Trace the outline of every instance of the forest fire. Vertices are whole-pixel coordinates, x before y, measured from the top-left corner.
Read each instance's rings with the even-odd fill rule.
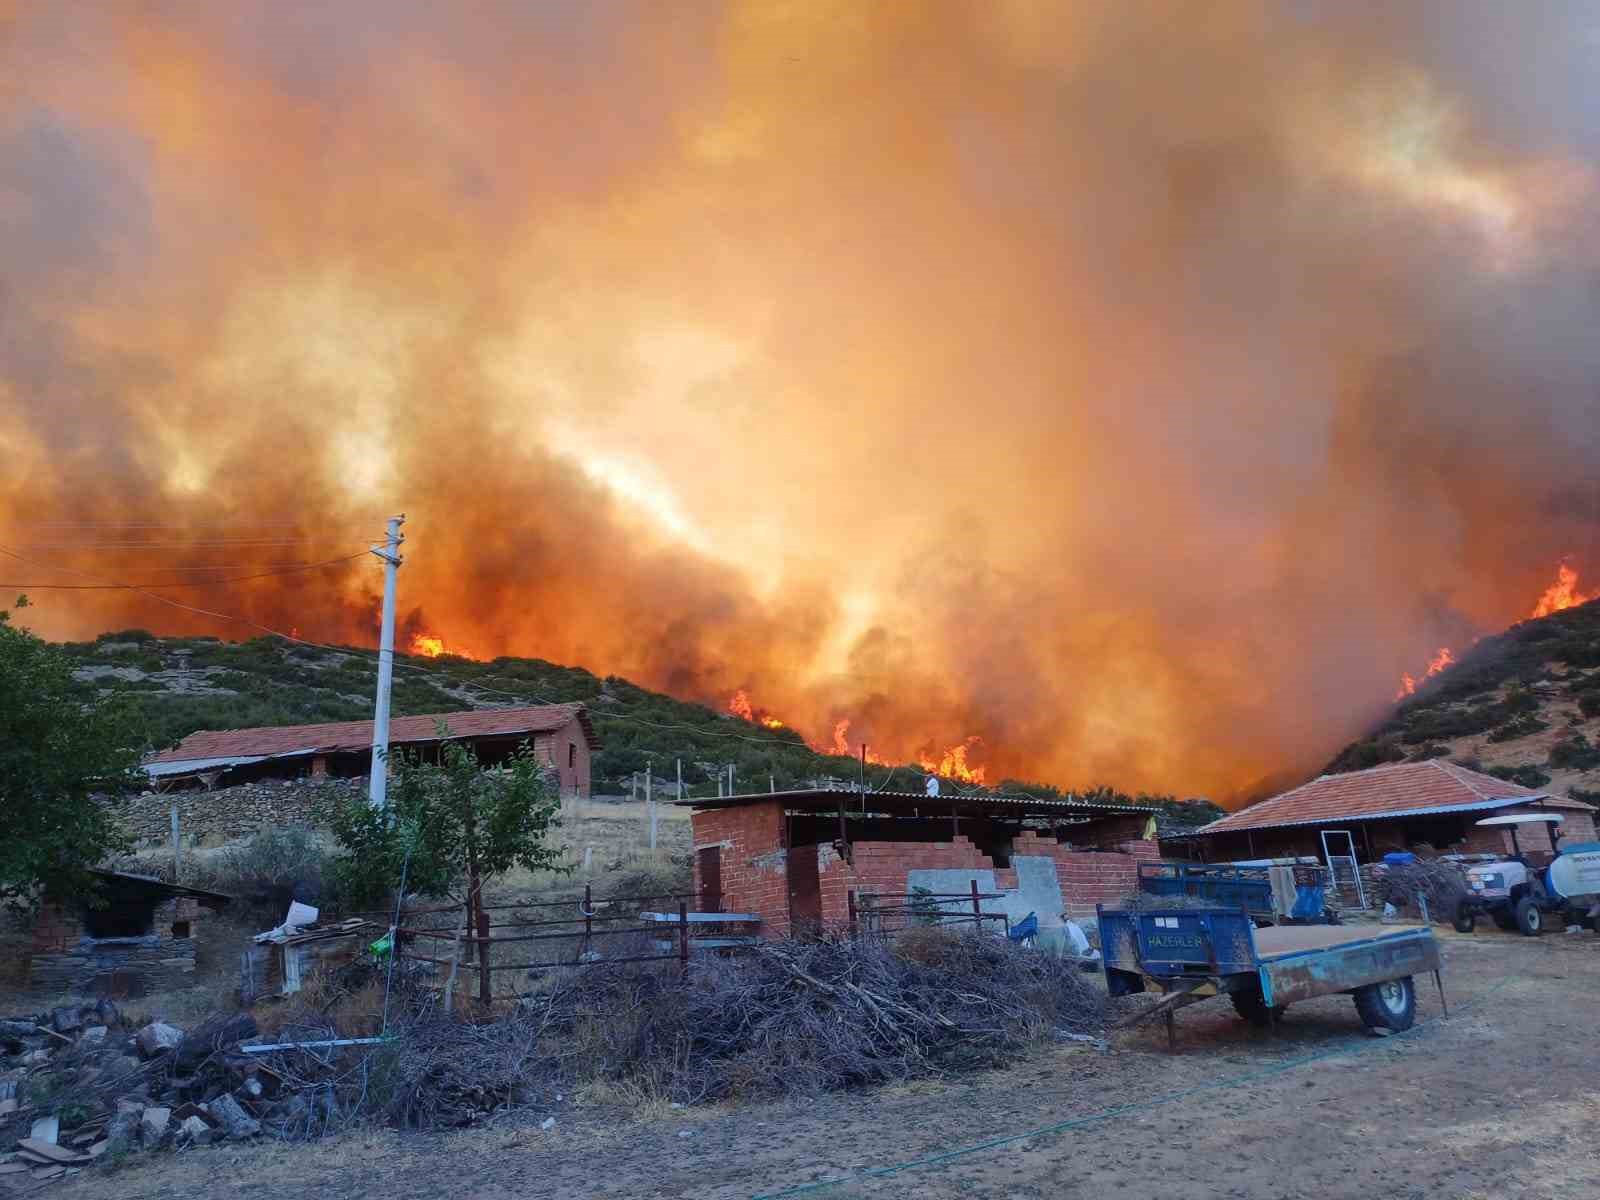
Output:
[[[1528,619],[1539,619],[1600,598],[1600,590],[1585,594],[1576,587],[1580,576],[1569,560],[1563,559],[1558,566],[1556,579],[1539,598]],[[1394,697],[1397,702],[1413,694],[1421,683],[1455,664],[1456,660],[1453,651],[1447,647],[1441,647],[1430,660],[1420,680],[1409,673],[1402,673],[1400,686]]]
[[[448,653],[463,657],[460,652],[448,649],[443,638],[437,635],[420,632],[413,635],[410,646],[411,653],[417,656],[431,658],[436,658]]]
[[[1593,224],[1600,179],[1583,141],[1592,108],[1585,5],[1504,21],[1490,4],[1439,23],[1420,6],[1314,5],[1315,20],[1244,1],[1180,22],[1158,5],[875,5],[842,36],[834,5],[601,5],[570,30],[502,0],[459,22],[444,7],[346,0],[323,22],[269,21],[243,38],[222,5],[197,5],[179,33],[136,0],[0,6],[0,142],[7,309],[0,361],[0,546],[34,632],[61,641],[122,629],[242,640],[294,626],[309,640],[372,648],[383,573],[367,550],[391,513],[407,513],[396,642],[409,655],[532,656],[721,708],[744,686],[753,729],[782,720],[834,754],[875,743],[880,756],[952,772],[1245,797],[1267,776],[1316,767],[1374,716],[1405,666],[1419,688],[1432,650],[1594,598],[1573,564],[1543,600],[1546,565],[1591,544],[1596,522],[1591,331],[1600,312],[1590,256],[1567,252]],[[1200,400],[1193,379],[1226,380],[1222,407]],[[527,129],[571,130],[558,156]],[[1129,61],[1182,66],[1129,74]]]
[[[1538,619],[1600,598],[1600,590],[1585,594],[1578,590],[1577,585],[1579,576],[1577,570],[1570,565],[1569,561],[1563,560],[1558,568],[1556,581],[1543,593],[1531,614],[1531,618]]]
[[[933,774],[960,781],[981,785],[987,780],[984,766],[973,766],[967,762],[968,751],[982,744],[982,739],[976,735],[968,737],[964,742],[948,749],[936,760],[929,756],[919,756],[918,760],[923,769]]]
[[[745,689],[738,689],[728,701],[727,711],[747,722],[775,730],[786,728],[785,722],[764,711],[754,708]]]

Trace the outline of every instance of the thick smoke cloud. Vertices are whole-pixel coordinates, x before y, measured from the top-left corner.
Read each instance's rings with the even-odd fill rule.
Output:
[[[409,622],[477,655],[538,654],[720,703],[737,687],[823,743],[841,718],[891,760],[979,735],[990,779],[1006,775],[1241,795],[1265,779],[1318,765],[1438,648],[1524,616],[1562,556],[1600,573],[1594,163],[1600,113],[1587,99],[1599,40],[1589,5],[1230,3],[1191,15],[1166,4],[475,4],[386,3],[3,5],[0,19],[0,544],[112,579],[150,581],[172,566],[349,554],[395,509],[410,514],[402,603]],[[170,594],[307,635],[371,644],[375,568],[359,566]],[[119,592],[36,592],[33,626],[57,637],[131,624],[178,632],[247,633]],[[190,551],[71,547],[131,521],[184,526]],[[314,545],[250,548],[205,544],[259,521]],[[5,582],[82,582],[12,562]]]

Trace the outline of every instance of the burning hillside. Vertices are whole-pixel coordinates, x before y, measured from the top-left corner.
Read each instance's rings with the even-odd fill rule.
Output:
[[[1595,142],[1587,11],[1553,4],[1508,21],[1488,7],[1437,20],[1425,6],[1210,4],[1203,22],[1128,4],[833,5],[711,1],[667,14],[653,5],[320,6],[316,19],[241,23],[224,5],[0,5],[0,251],[7,262],[0,354],[0,586],[27,585],[31,626],[58,639],[125,627],[243,639],[273,628],[316,641],[374,644],[379,568],[365,552],[390,512],[407,512],[399,646],[434,656],[538,655],[723,708],[736,693],[811,741],[973,779],[1011,776],[1236,795],[1270,773],[1310,767],[1382,712],[1398,675],[1525,616],[1564,554],[1574,575],[1548,611],[1578,600],[1600,562]]]

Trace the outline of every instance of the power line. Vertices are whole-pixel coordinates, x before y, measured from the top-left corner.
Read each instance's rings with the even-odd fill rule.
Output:
[[[288,565],[278,568],[212,579],[180,581],[153,581],[135,584],[125,583],[52,584],[44,583],[0,583],[0,588],[27,591],[50,590],[131,590],[141,592],[148,587],[177,588],[205,587],[298,573],[347,562],[364,557],[366,550],[354,554],[310,563]],[[225,567],[153,567],[145,569],[177,571],[211,571],[236,569]],[[79,575],[84,573],[59,565],[30,563],[44,568]],[[0,547],[0,551],[25,562],[30,561]]]

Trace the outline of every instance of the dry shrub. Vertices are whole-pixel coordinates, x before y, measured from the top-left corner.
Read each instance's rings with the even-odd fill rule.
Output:
[[[1381,901],[1420,912],[1416,901],[1419,894],[1426,898],[1430,919],[1435,922],[1450,923],[1460,902],[1470,891],[1465,869],[1458,864],[1441,859],[1419,857],[1411,863],[1384,865],[1378,880]]]

